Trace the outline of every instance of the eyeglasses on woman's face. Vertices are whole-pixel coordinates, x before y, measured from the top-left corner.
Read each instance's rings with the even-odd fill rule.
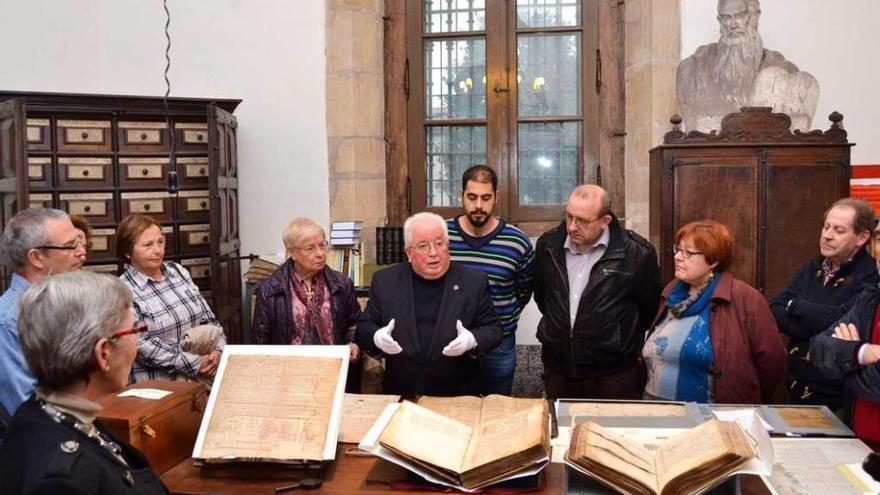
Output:
[[[138,321],[133,324],[131,328],[126,329],[116,332],[108,338],[113,339],[128,335],[135,335],[146,332],[148,330],[148,326],[146,322],[142,321]]]
[[[702,255],[704,252],[697,251],[693,251],[686,249],[680,248],[677,244],[672,246],[674,256],[681,254],[682,258],[686,260],[690,259],[693,256],[698,255]]]
[[[328,241],[324,240],[317,243],[294,248],[308,255],[314,255],[319,251],[326,252],[329,246]]]

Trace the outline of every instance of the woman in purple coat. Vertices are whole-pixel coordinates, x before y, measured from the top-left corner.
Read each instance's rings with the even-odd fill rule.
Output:
[[[360,348],[353,342],[355,326],[361,311],[357,301],[352,281],[346,276],[325,266],[328,247],[324,230],[309,218],[295,218],[284,228],[282,238],[288,257],[287,261],[260,284],[256,292],[256,301],[250,335],[252,344],[335,345],[349,345],[351,362],[356,363],[360,356]]]

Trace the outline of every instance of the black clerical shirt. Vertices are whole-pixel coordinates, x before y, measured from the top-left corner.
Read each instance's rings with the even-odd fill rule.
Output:
[[[430,347],[436,324],[442,300],[446,276],[445,275],[435,280],[427,280],[413,273],[413,295],[415,307],[416,328],[421,348],[426,350]]]

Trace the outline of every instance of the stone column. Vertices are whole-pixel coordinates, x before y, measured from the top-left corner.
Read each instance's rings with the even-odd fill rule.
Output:
[[[681,27],[680,0],[627,0],[626,5],[626,59],[625,68],[626,90],[626,116],[627,128],[625,162],[626,210],[626,226],[649,238],[649,150],[662,142],[663,134],[670,129],[669,118],[676,111],[675,74],[680,58],[680,37]]]
[[[385,189],[384,100],[383,43],[383,0],[325,0],[326,14],[326,112],[328,141],[330,216],[331,222],[337,220],[363,220],[367,264],[375,261],[375,226],[383,220],[386,214]]]

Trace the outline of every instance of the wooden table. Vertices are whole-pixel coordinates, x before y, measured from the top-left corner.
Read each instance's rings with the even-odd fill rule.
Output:
[[[261,495],[274,495],[274,488],[292,483],[292,481],[218,478],[203,477],[199,468],[194,467],[190,458],[164,473],[161,478],[173,495],[242,495],[246,494]],[[347,456],[340,451],[321,488],[304,493],[343,495],[355,493],[375,493],[385,495],[413,495],[417,493],[440,493],[436,491],[396,490],[385,484],[366,481],[367,475],[379,459]],[[543,490],[531,492],[528,494],[565,494],[565,484],[564,465],[552,462],[544,471],[546,480],[546,484]],[[770,495],[771,493],[757,476],[743,476],[741,487],[741,495]],[[291,491],[292,494],[304,492]]]
[[[176,495],[242,495],[247,494],[260,495],[264,494],[273,495],[275,488],[292,483],[294,481],[276,480],[213,478],[203,477],[199,468],[194,466],[191,459],[187,459],[163,474],[161,478],[171,492]],[[421,492],[410,490],[396,490],[385,484],[367,481],[367,475],[379,460],[378,458],[346,456],[341,448],[337,453],[337,458],[328,471],[321,488],[304,492],[297,490],[288,493],[297,493],[347,495],[354,493],[380,493],[384,495],[411,495]],[[545,470],[546,484],[543,490],[528,493],[533,494],[562,494],[564,485],[564,470],[562,464],[550,464]],[[424,493],[440,493],[436,491],[425,491]]]

